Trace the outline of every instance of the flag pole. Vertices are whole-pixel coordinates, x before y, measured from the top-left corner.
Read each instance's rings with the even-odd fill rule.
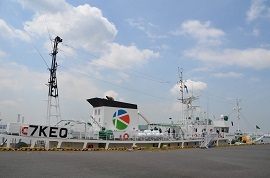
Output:
[[[256,126],[256,130],[255,141],[257,138],[257,124]]]
[[[257,138],[257,134],[258,136],[257,131],[259,129],[261,128],[257,125],[256,126],[256,140]]]

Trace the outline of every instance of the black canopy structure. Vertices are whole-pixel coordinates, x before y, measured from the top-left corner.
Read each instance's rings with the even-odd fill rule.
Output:
[[[102,98],[90,98],[92,99],[87,99],[87,100],[94,108],[99,107],[106,106],[111,107],[126,108],[133,109],[137,109],[137,105],[135,104],[128,103],[122,102],[111,100],[106,99]]]

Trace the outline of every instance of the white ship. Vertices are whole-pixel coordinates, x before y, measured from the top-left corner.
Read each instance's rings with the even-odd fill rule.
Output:
[[[108,149],[122,147],[120,148],[145,147],[153,147],[162,148],[165,144],[166,146],[189,147],[196,147],[207,148],[215,145],[226,144],[230,144],[235,137],[235,133],[230,132],[232,125],[227,116],[221,116],[219,120],[211,120],[204,118],[195,117],[194,114],[197,107],[192,105],[192,102],[198,98],[194,96],[189,97],[185,97],[184,91],[185,87],[182,77],[182,70],[179,68],[180,78],[179,85],[183,97],[179,100],[183,105],[185,113],[181,122],[177,123],[151,123],[140,113],[136,104],[116,101],[111,97],[101,98],[92,98],[86,100],[93,106],[93,113],[89,121],[63,120],[61,118],[60,112],[56,74],[57,66],[56,58],[57,50],[57,45],[63,41],[60,37],[56,37],[54,41],[54,48],[52,54],[52,62],[50,70],[50,78],[48,83],[49,89],[47,115],[46,125],[36,125],[23,123],[18,119],[19,122],[0,126],[0,147],[4,147],[18,149],[25,147],[36,148],[36,147],[48,149],[55,148],[59,149],[64,148],[90,149],[99,148]],[[138,118],[142,118],[146,121],[146,125],[139,125]],[[51,125],[51,117],[57,118],[57,125]]]

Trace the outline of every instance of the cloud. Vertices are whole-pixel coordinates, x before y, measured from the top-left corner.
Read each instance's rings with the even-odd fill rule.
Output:
[[[189,79],[187,81],[186,79],[185,85],[188,87],[189,91],[195,91],[193,92],[203,91],[207,88],[207,84],[203,82],[199,81],[193,81]]]
[[[97,63],[103,66],[107,66],[115,68],[127,67],[129,68],[135,65],[138,66],[145,64],[149,60],[153,58],[159,57],[159,53],[156,53],[151,50],[148,49],[140,50],[135,46],[133,45],[129,46],[125,46],[115,43],[109,43],[107,46],[108,51],[105,51],[103,55],[97,60],[93,62]]]
[[[153,39],[163,39],[168,37],[165,35],[158,35],[152,31],[157,31],[158,27],[155,25],[149,22],[150,23],[145,23],[145,21],[141,18],[135,19],[131,18],[126,20],[130,26],[136,28],[141,31],[145,33],[148,38]]]
[[[255,36],[259,36],[260,32],[260,30],[256,28],[253,28],[253,30],[252,34]]]
[[[116,100],[117,100],[118,95],[119,94],[112,90],[108,90],[110,91],[106,91],[103,96],[105,99],[107,95],[108,96],[115,98],[113,99]]]
[[[63,40],[63,45],[59,45],[59,51],[64,51],[67,57],[70,57],[70,53],[76,56],[76,52],[82,48],[91,53],[95,53],[94,57],[98,60],[91,61],[93,65],[87,67],[99,66],[99,70],[105,67],[119,68],[120,65],[126,67],[133,67],[134,65],[139,66],[145,64],[148,60],[159,56],[159,53],[156,53],[148,49],[139,49],[134,45],[126,46],[112,42],[117,34],[118,32],[114,24],[108,21],[108,19],[104,17],[100,9],[91,6],[87,4],[74,7],[62,0],[55,5],[54,1],[50,0],[45,2],[35,2],[28,0],[20,0],[20,3],[24,6],[33,9],[36,13],[33,18],[33,19],[24,23],[24,29],[34,37],[41,39],[43,36],[44,40],[48,35],[48,28],[52,37],[60,36]],[[52,11],[45,11],[52,6],[60,7]],[[51,51],[51,46],[48,42],[44,46]],[[153,27],[154,25],[150,23],[149,26]],[[139,24],[132,24],[135,26],[139,26]],[[60,60],[58,64],[62,64]],[[128,75],[123,77],[128,78]],[[61,60],[61,54],[59,56]],[[43,7],[39,6],[43,5]]]
[[[210,21],[208,21],[204,23],[197,20],[190,20],[183,23],[182,24],[179,30],[173,31],[170,33],[177,36],[182,35],[186,35],[191,37],[198,41],[199,44],[204,45],[210,45],[210,46],[214,45],[218,45],[222,44],[223,38],[225,35],[225,34],[222,30],[214,28],[212,26]]]
[[[103,66],[118,68],[120,64],[121,66],[130,67],[136,65],[143,65],[151,58],[159,57],[159,54],[147,49],[140,50],[134,45],[126,46],[112,42],[117,33],[117,29],[113,23],[109,22],[107,18],[103,17],[101,10],[98,9],[87,4],[75,7],[71,6],[64,1],[57,2],[65,5],[64,11],[60,9],[57,13],[53,12],[47,12],[40,10],[38,2],[22,0],[21,1],[24,5],[33,9],[37,12],[32,20],[24,23],[24,29],[30,34],[40,37],[46,37],[48,32],[46,26],[46,22],[52,37],[59,36],[63,39],[63,45],[58,46],[60,49],[68,53],[74,53],[74,49],[78,49],[82,48],[92,53],[97,52],[95,58],[101,58],[92,62],[92,64],[98,64],[101,69]],[[47,1],[43,8],[53,6],[53,1]],[[46,43],[46,48],[51,49],[50,43]],[[139,26],[138,24],[134,24],[135,26]],[[153,27],[153,24],[148,25]],[[69,46],[72,48],[67,48]],[[101,57],[97,56],[101,55]]]
[[[228,72],[230,73],[218,73],[214,74],[214,77],[219,78],[241,78],[245,75],[241,73],[232,72]]]
[[[103,17],[101,10],[98,9],[87,4],[75,7],[67,6],[64,11],[60,11],[57,13],[36,13],[32,21],[28,21],[24,23],[24,29],[30,34],[44,37],[48,35],[47,25],[50,32],[53,38],[59,36],[63,39],[63,43],[71,45],[78,48],[80,47],[90,51],[103,51],[105,45],[113,40],[117,33],[115,25],[108,21],[107,18]]]
[[[0,60],[6,65],[0,65],[0,81],[1,85],[0,90],[1,94],[0,99],[0,105],[4,113],[10,113],[8,117],[6,117],[5,122],[7,121],[12,122],[12,115],[19,113],[21,113],[32,116],[34,122],[40,122],[36,119],[42,117],[41,111],[41,106],[45,104],[44,100],[48,91],[48,89],[45,85],[48,80],[48,74],[35,72],[24,66],[14,62],[10,62],[5,60]],[[46,110],[44,107],[44,113]]]
[[[266,1],[268,0],[252,0],[250,8],[247,13],[247,21],[250,22],[251,22],[257,19],[258,18],[270,18],[270,10],[269,6],[266,5]]]
[[[23,31],[18,29],[16,29],[8,25],[4,20],[0,19],[0,33],[1,31],[0,36],[4,37],[2,38],[13,39],[18,39],[29,42],[30,41],[30,37]]]
[[[145,29],[145,27],[143,25],[143,19],[142,18],[134,19],[131,18],[126,20],[131,27],[134,27],[139,29],[140,30],[144,31]]]
[[[2,92],[7,92],[5,91],[12,92],[19,92],[25,90],[28,88],[30,83],[32,88],[36,90],[42,90],[42,89],[46,82],[48,77],[48,74],[40,73],[31,71],[26,67],[22,65],[20,65],[14,62],[10,63],[4,60],[5,64],[5,65],[0,67],[0,81],[1,85],[0,90]]]
[[[92,81],[87,78],[84,78],[77,75],[73,73],[61,72],[59,72],[58,75],[58,82],[59,92],[61,96],[61,97],[73,100],[74,101],[80,101],[84,100],[93,96],[97,96],[101,94],[100,91],[95,85]]]
[[[187,86],[189,94],[200,92],[206,90],[207,86],[207,84],[203,82],[199,81],[193,81],[189,79],[185,81],[184,84],[185,85]],[[176,85],[175,84],[171,90],[170,89],[171,94],[176,95],[177,95],[181,94],[180,90],[180,86],[181,85],[177,84]]]
[[[6,53],[5,52],[0,50],[0,58],[6,57],[4,56],[6,56]],[[0,60],[1,60],[2,59],[0,59]]]
[[[184,51],[183,55],[194,59],[199,60],[206,62],[210,62],[218,64],[227,65],[235,65],[246,68],[263,69],[270,68],[270,50],[265,49],[261,48],[251,48],[242,50],[236,49],[225,49],[221,51],[215,51],[208,49],[195,48],[193,49]]]
[[[0,106],[4,106],[11,107],[17,106],[19,104],[14,100],[1,100],[0,102]]]
[[[113,67],[117,69],[121,66],[128,68],[134,68],[148,63],[151,59],[159,57],[159,53],[148,49],[140,49],[134,45],[126,46],[112,42],[117,34],[117,30],[113,23],[109,22],[107,18],[103,17],[101,10],[97,8],[85,5],[74,7],[62,1],[56,1],[55,10],[45,11],[53,6],[53,1],[39,2],[20,0],[20,2],[26,8],[33,9],[35,14],[32,18],[24,23],[24,32],[9,26],[4,22],[1,27],[7,29],[11,37],[16,38],[22,37],[15,34],[29,34],[40,44],[42,42],[46,49],[51,49],[50,42],[44,42],[48,35],[47,23],[52,38],[59,36],[63,39],[63,45],[59,45],[59,49],[58,62],[59,66],[69,70],[68,64],[84,65],[75,68],[78,72],[71,73],[60,70],[57,74],[61,108],[80,108],[80,101],[95,96],[102,96],[104,92],[100,89],[102,85],[97,82],[88,79],[93,78],[102,82],[117,84],[114,80],[127,80],[129,76],[120,72],[122,71],[118,69],[116,73],[100,71],[106,67]],[[45,86],[49,77],[49,72],[36,72],[25,66],[17,63],[5,61],[6,66],[0,66],[0,81],[1,85],[0,90],[1,94],[1,104],[5,104],[5,108],[9,104],[17,105],[12,110],[18,110],[29,113],[34,117],[42,115],[40,111],[41,109],[39,102],[46,107],[44,100],[49,89]],[[95,61],[103,64],[97,68],[97,64],[92,63],[88,61],[89,66],[85,62],[77,61],[68,61],[70,55],[65,56],[66,58],[61,63],[61,50],[76,54],[77,50],[75,48],[84,51],[95,54]],[[117,92],[108,91],[116,96]],[[0,51],[0,57],[6,54]],[[65,7],[57,8],[62,3]],[[14,33],[19,31],[23,33]],[[124,100],[122,97],[118,100]],[[87,77],[80,77],[82,75]],[[78,114],[87,112],[85,111]]]
[[[129,46],[125,46],[115,43],[109,43],[107,46],[107,50],[103,53],[99,59],[93,60],[87,68],[93,68],[93,66],[95,66],[95,70],[101,70],[105,68],[109,68],[113,69],[117,71],[117,75],[122,79],[128,79],[128,75],[125,74],[131,74],[130,69],[134,66],[141,66],[147,63],[150,59],[159,57],[159,53],[153,51],[148,49],[141,50],[137,48],[137,47],[133,45]],[[110,80],[113,80],[115,84],[116,83],[121,83],[122,81],[123,80],[119,81],[119,77],[117,82],[115,77],[114,77]]]
[[[6,65],[0,65],[0,81],[1,85],[0,90],[1,94],[0,99],[0,104],[1,108],[4,108],[5,113],[9,113],[14,114],[14,112],[22,114],[26,116],[28,122],[40,123],[46,120],[42,118],[45,118],[46,112],[46,102],[48,91],[48,87],[44,84],[47,84],[49,76],[49,72],[44,73],[34,71],[23,65],[13,62],[3,61]],[[61,108],[68,113],[67,118],[69,118],[77,111],[83,108],[80,107],[88,107],[85,101],[86,98],[90,98],[94,96],[101,96],[103,92],[99,89],[97,85],[87,78],[82,77],[73,73],[63,72],[58,72],[57,75],[60,100]],[[75,114],[84,115],[90,111],[86,110]],[[77,110],[70,113],[72,109]],[[10,117],[7,121],[11,121]]]
[[[257,82],[261,82],[261,79],[260,79],[256,77],[252,77],[249,79],[252,83]]]
[[[172,112],[180,112],[180,113],[184,111],[183,109],[185,108],[182,107],[182,103],[180,102],[174,102],[171,107],[170,110],[171,108]]]

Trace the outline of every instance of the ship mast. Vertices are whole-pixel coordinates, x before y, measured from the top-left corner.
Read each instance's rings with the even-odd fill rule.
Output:
[[[180,99],[183,105],[184,96],[183,89],[184,86],[182,85],[184,85],[183,82],[183,69],[178,67],[179,80],[178,84],[180,85],[181,97],[181,99]]]
[[[193,93],[192,96],[187,97],[188,91],[187,87],[184,83],[183,78],[183,70],[182,68],[178,68],[179,77],[179,81],[178,83],[180,87],[181,95],[181,99],[178,100],[181,100],[182,104],[183,107],[184,103],[186,105],[187,117],[186,115],[183,119],[185,120],[192,116],[193,115],[193,111],[196,110],[196,106],[193,106],[192,103],[194,100],[198,99],[197,97],[193,96]],[[191,111],[191,116],[190,116],[188,111]]]
[[[237,132],[240,133],[239,121],[240,119],[240,110],[242,109],[239,105],[239,103],[242,101],[238,99],[236,99],[237,108],[236,106],[236,108],[232,108],[237,111],[237,118],[238,124],[238,128]]]
[[[61,38],[57,36],[54,40],[54,44],[52,54],[51,52],[52,59],[51,68],[47,69],[50,71],[50,77],[48,83],[49,89],[48,96],[47,115],[46,121],[46,125],[50,125],[51,119],[53,117],[57,118],[56,119],[56,123],[58,123],[61,118],[60,107],[58,93],[57,77],[56,76],[57,67],[56,56],[58,52],[58,44],[62,42],[62,40]]]
[[[193,113],[196,109],[197,106],[193,106],[192,102],[198,99],[198,97],[193,96],[193,93],[192,96],[187,96],[188,92],[188,89],[183,80],[183,70],[182,68],[178,68],[179,77],[179,81],[178,83],[180,87],[181,95],[181,99],[178,99],[181,101],[182,105],[182,111],[184,111],[183,118],[184,128],[186,129],[186,134],[188,129],[188,124],[190,124],[190,121],[188,120],[194,119]],[[185,109],[183,109],[183,108],[185,104]]]

